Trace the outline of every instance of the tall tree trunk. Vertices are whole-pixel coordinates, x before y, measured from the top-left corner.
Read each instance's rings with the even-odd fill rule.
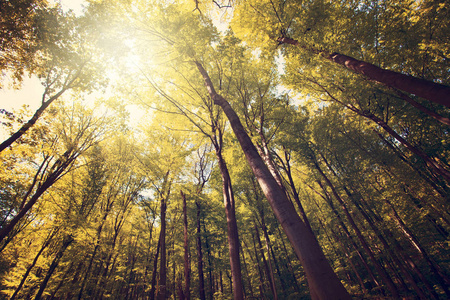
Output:
[[[290,187],[291,187],[292,194],[302,216],[302,218],[306,226],[313,232],[305,211],[302,204],[301,203],[298,192],[293,179],[292,174],[290,163],[290,155],[286,149],[283,149],[285,155],[284,170],[288,178]]]
[[[285,193],[280,187],[265,164],[245,130],[240,121],[238,116],[227,101],[215,91],[214,87],[206,71],[199,62],[195,62],[197,67],[203,78],[208,91],[215,104],[220,106],[226,115],[247,159],[248,162],[262,189],[272,208],[278,220],[282,226],[303,266],[306,273],[312,299],[349,299],[351,298],[334,272],[326,258],[315,237],[297,214],[293,205],[288,199]]]
[[[189,247],[188,230],[187,209],[186,197],[184,193],[180,191],[182,199],[183,199],[183,212],[184,234],[184,276],[185,282],[184,293],[184,299],[189,300],[190,300],[190,258]]]
[[[160,220],[161,224],[160,249],[160,264],[159,281],[159,285],[158,300],[165,300],[166,298],[167,271],[166,269],[167,265],[166,258],[166,211],[167,207],[166,200],[163,196],[161,199],[161,207]]]
[[[154,259],[153,266],[152,276],[151,283],[151,287],[150,294],[149,296],[150,300],[154,300],[155,299],[156,281],[157,273],[158,275],[157,269],[159,254],[160,250],[161,234],[161,232],[158,239],[158,243]]]
[[[205,293],[203,267],[203,254],[202,250],[201,233],[201,224],[200,220],[201,208],[200,202],[196,201],[197,211],[197,247],[198,265],[199,287],[199,294],[200,300],[206,300]]]
[[[58,266],[61,258],[66,250],[69,246],[74,240],[74,238],[70,235],[66,235],[63,240],[63,242],[58,252],[52,262],[43,281],[40,286],[39,290],[35,296],[35,300],[37,300],[41,299],[43,293],[51,277]]]
[[[216,146],[216,155],[218,159],[219,167],[221,173],[223,186],[223,193],[227,224],[227,234],[230,260],[232,283],[233,295],[234,300],[244,300],[244,290],[242,280],[241,268],[239,250],[239,240],[236,217],[235,210],[235,201],[230,176],[225,162],[220,149]]]
[[[207,253],[208,265],[208,269],[209,285],[210,287],[208,291],[208,298],[211,300],[213,300],[214,293],[215,291],[213,283],[213,275],[212,273],[213,267],[211,259],[212,255],[211,254],[211,248],[210,248],[208,236],[207,231],[204,220],[203,218],[203,229],[205,233],[205,245]]]
[[[241,252],[242,256],[242,260],[245,272],[248,279],[248,285],[250,296],[250,298],[254,298],[253,288],[250,274],[249,273],[246,260],[245,253],[244,249],[241,246],[242,251]]]
[[[311,49],[301,44],[296,40],[283,36],[277,39],[279,43],[284,43],[291,44],[315,53],[320,54],[325,58],[335,63],[339,64],[356,73],[361,74],[376,82],[380,83],[388,87],[395,88],[410,93],[428,100],[445,106],[450,108],[450,87],[437,83],[419,78],[388,70],[383,69],[374,65],[336,52],[330,53],[326,51],[320,51],[315,49]]]

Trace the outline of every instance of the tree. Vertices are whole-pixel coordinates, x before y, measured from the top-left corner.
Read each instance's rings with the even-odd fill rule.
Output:
[[[63,13],[59,7],[43,10],[38,14],[42,28],[35,29],[38,31],[40,45],[36,60],[39,64],[33,67],[33,72],[41,81],[45,89],[42,96],[41,105],[30,119],[7,139],[0,144],[0,153],[10,146],[33,126],[50,105],[68,91],[76,89],[86,91],[98,88],[103,79],[101,74],[98,69],[99,65],[94,63],[92,57],[93,45],[92,34],[83,25],[83,19],[77,19],[70,13]]]
[[[329,265],[315,238],[296,213],[291,203],[287,198],[285,193],[280,187],[259,155],[255,147],[245,131],[238,117],[227,101],[215,91],[213,84],[202,64],[197,61],[195,63],[205,82],[206,87],[215,104],[220,106],[229,119],[232,128],[247,158],[249,164],[274,212],[286,233],[298,256],[307,274],[311,295],[313,299],[328,299],[331,297],[337,297],[340,299],[348,299],[349,295]],[[319,288],[325,283],[326,289]],[[320,270],[321,274],[317,274],[315,270]]]
[[[57,124],[57,129],[53,136],[46,138],[42,154],[42,158],[37,158],[37,169],[28,185],[27,192],[23,197],[15,215],[4,225],[0,231],[0,241],[7,237],[17,224],[32,208],[43,194],[55,183],[63,176],[68,173],[79,156],[104,137],[108,129],[105,125],[107,120],[104,118],[99,119],[87,114],[87,110],[75,106],[72,111],[61,106],[60,118]]]

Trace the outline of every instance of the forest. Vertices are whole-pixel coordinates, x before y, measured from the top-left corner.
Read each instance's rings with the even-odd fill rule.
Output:
[[[24,89],[27,77],[41,82],[43,93],[32,95],[40,106],[7,109],[2,105],[14,99],[0,100],[0,126],[5,135],[0,147],[0,299],[148,299],[152,300],[273,299],[450,299],[450,1],[441,0],[86,0],[80,13],[64,7],[64,2],[45,0],[1,0],[0,5],[0,89]]]

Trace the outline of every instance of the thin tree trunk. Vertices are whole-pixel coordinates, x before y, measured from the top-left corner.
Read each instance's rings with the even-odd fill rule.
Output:
[[[160,250],[161,234],[161,232],[158,239],[158,243],[156,253],[154,259],[152,275],[151,284],[150,296],[150,300],[154,300],[155,298],[156,282],[156,278],[158,273],[157,271],[158,259]]]
[[[47,87],[42,97],[41,105],[30,120],[26,123],[16,132],[10,137],[0,144],[0,152],[1,152],[8,147],[18,139],[30,129],[37,121],[50,104],[60,97],[64,92],[71,88],[71,86],[77,78],[78,78],[85,63],[83,63],[79,70],[76,73],[72,79],[67,81],[59,92],[47,100],[44,99],[47,95],[48,89]]]
[[[353,219],[346,205],[335,189],[334,186],[320,167],[317,162],[315,158],[313,158],[313,162],[315,167],[330,188],[337,201],[338,201],[347,217],[348,221],[352,226],[360,241],[363,247],[372,260],[375,267],[377,271],[381,277],[391,293],[394,298],[399,298],[399,296],[397,288],[388,274],[375,257],[373,253],[362,234],[360,230]]]
[[[301,203],[298,192],[295,185],[292,175],[292,173],[290,163],[290,154],[286,151],[288,150],[284,149],[285,158],[286,162],[284,164],[284,170],[288,178],[291,189],[295,202],[297,205],[299,209],[302,216],[304,222],[307,227],[313,232],[305,211],[302,204]]]
[[[415,77],[392,71],[383,69],[374,65],[336,52],[332,53],[311,49],[301,44],[296,40],[284,36],[277,39],[279,43],[284,43],[291,44],[303,49],[320,54],[325,58],[331,61],[341,65],[354,72],[365,76],[372,80],[382,84],[386,86],[404,91],[450,108],[450,87],[437,83]]]
[[[49,300],[51,300],[55,299],[55,296],[56,294],[63,285],[63,284],[67,284],[67,282],[66,280],[69,274],[71,274],[72,270],[74,266],[74,261],[71,261],[70,265],[64,273],[63,277],[60,280],[58,284],[49,297]],[[71,298],[66,298],[69,299]]]
[[[278,296],[274,279],[273,271],[272,266],[270,262],[270,256],[269,252],[268,255],[269,263],[267,263],[264,252],[260,237],[258,228],[256,224],[256,222],[254,226],[256,241],[257,241],[260,252],[266,272],[272,294],[275,300],[277,300]]]
[[[78,299],[82,299],[84,288],[87,281],[90,276],[90,273],[94,259],[100,246],[100,242],[101,234],[103,227],[106,221],[107,217],[109,213],[109,210],[106,210],[103,215],[102,220],[100,224],[97,229],[96,242],[95,246],[93,251],[84,277],[78,294]]]
[[[245,256],[245,252],[243,248],[241,246],[242,251],[241,252],[242,256],[242,260],[245,272],[248,279],[248,284],[250,296],[250,298],[254,298],[253,288],[250,274],[249,273],[247,264]]]
[[[70,235],[66,235],[63,240],[62,246],[56,255],[51,264],[43,281],[40,286],[39,290],[35,296],[35,300],[37,300],[41,299],[43,293],[51,277],[58,266],[61,258],[66,250],[69,246],[74,240],[74,238]]]
[[[428,264],[435,275],[439,283],[442,287],[448,298],[450,298],[450,293],[449,288],[450,284],[450,280],[440,268],[428,254],[426,250],[424,249],[415,236],[409,229],[400,217],[392,204],[385,198],[385,201],[391,208],[393,212],[394,218],[402,231],[416,250],[418,251]]]
[[[231,180],[227,167],[220,150],[216,146],[216,153],[222,178],[224,203],[227,223],[227,233],[231,271],[233,296],[234,300],[244,300],[244,290],[242,280],[241,268],[239,250],[239,240],[235,210],[235,203]]]
[[[10,299],[10,300],[14,300],[20,291],[29,275],[32,269],[36,264],[39,258],[45,249],[50,243],[52,239],[58,230],[59,229],[55,229],[48,235],[45,241],[36,255],[31,264],[27,269],[14,293],[13,294]]]
[[[206,227],[204,221],[203,222],[203,227],[205,234],[205,245],[207,253],[208,263],[208,272],[210,289],[209,290],[208,296],[210,300],[213,300],[214,293],[215,291],[213,283],[213,276],[212,272],[213,268],[211,258],[211,251],[208,238]]]
[[[255,147],[242,125],[237,115],[228,102],[221,96],[217,94],[209,77],[206,71],[200,63],[195,62],[197,67],[203,78],[208,91],[215,104],[221,106],[228,119],[233,130],[241,146],[249,164],[273,210],[295,250],[303,266],[306,273],[312,299],[350,299],[349,295],[332,269],[317,241],[315,237],[297,214],[293,205],[288,199],[285,193],[280,187],[259,155]]]
[[[187,210],[187,206],[185,194],[181,191],[180,191],[182,199],[183,199],[183,206],[184,240],[184,274],[185,284],[184,291],[183,296],[184,294],[184,299],[189,300],[190,300],[190,257],[189,248],[188,229]]]
[[[265,299],[265,287],[264,282],[265,282],[264,278],[264,274],[262,270],[261,271],[260,260],[258,254],[258,248],[256,244],[255,237],[255,235],[252,235],[253,249],[254,247],[255,257],[255,263],[258,269],[259,279],[259,287],[260,297],[261,299]],[[271,287],[270,287],[271,289],[273,288]]]
[[[203,264],[203,254],[202,250],[201,233],[201,224],[200,220],[201,208],[200,204],[197,200],[196,202],[197,210],[197,250],[198,262],[199,290],[199,294],[200,300],[206,300],[204,283]]]
[[[159,281],[159,285],[158,300],[165,300],[166,298],[167,271],[166,268],[167,263],[166,260],[166,211],[167,207],[166,202],[164,196],[161,199],[161,212],[160,217],[161,223],[160,248],[160,264]]]
[[[424,106],[410,98],[409,96],[401,92],[397,91],[397,95],[424,113],[427,114],[436,120],[442,123],[443,124],[450,126],[450,119],[441,115],[440,115],[435,112],[430,110]]]

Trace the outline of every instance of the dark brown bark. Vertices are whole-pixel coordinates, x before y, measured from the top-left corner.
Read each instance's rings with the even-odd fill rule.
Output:
[[[251,277],[248,270],[246,258],[245,256],[245,252],[243,248],[241,246],[242,251],[241,252],[242,256],[242,260],[245,272],[246,272],[246,276],[248,280],[248,287],[249,293],[250,298],[254,298],[253,288],[252,284]]]
[[[254,247],[255,257],[255,263],[258,269],[259,278],[258,276],[259,282],[259,287],[260,297],[261,299],[265,299],[264,294],[265,296],[265,280],[263,271],[261,270],[260,261],[258,253],[258,248],[256,244],[255,237],[255,235],[252,235],[253,249]]]
[[[317,241],[315,237],[297,214],[293,205],[287,198],[286,194],[280,187],[265,164],[242,125],[237,115],[228,102],[221,96],[217,94],[209,77],[206,71],[199,62],[195,62],[197,67],[203,78],[209,94],[215,104],[220,106],[226,115],[235,134],[240,144],[250,166],[271,206],[278,220],[282,226],[297,254],[303,266],[306,273],[312,299],[350,299],[349,295],[332,269]]]
[[[184,299],[190,300],[190,258],[189,247],[188,230],[187,209],[186,197],[184,193],[180,191],[182,199],[183,199],[183,212],[184,234],[184,276],[185,281],[184,294],[183,292]]]
[[[211,249],[209,243],[209,241],[205,224],[204,219],[203,220],[203,227],[205,234],[205,246],[207,254],[208,264],[208,275],[209,281],[208,298],[211,300],[213,300],[213,298],[215,291],[213,283],[213,275],[212,273],[213,267],[211,259],[212,255],[211,254]]]
[[[404,91],[450,108],[450,87],[438,83],[392,71],[383,69],[374,65],[336,52],[332,53],[309,48],[301,44],[296,40],[284,36],[277,39],[279,43],[284,43],[291,44],[315,53],[321,54],[324,58],[341,65],[350,70],[356,73],[361,74],[376,82],[380,83],[386,86]]]
[[[204,277],[203,268],[203,254],[202,250],[201,231],[201,224],[200,220],[201,208],[200,202],[196,201],[197,211],[197,256],[199,282],[199,294],[200,300],[206,300],[205,291]]]
[[[302,216],[302,218],[306,226],[313,232],[305,211],[302,204],[301,203],[298,192],[293,179],[291,170],[290,161],[290,155],[286,149],[284,149],[285,158],[285,162],[283,162],[283,168],[288,178],[289,184],[291,188],[292,194],[294,198],[294,200],[298,207]]]
[[[63,240],[61,247],[52,262],[43,281],[40,286],[39,290],[35,296],[35,300],[37,300],[41,299],[43,293],[51,277],[58,266],[61,259],[63,255],[66,250],[74,240],[74,238],[70,235],[66,235]]]
[[[319,194],[329,205],[331,209],[336,217],[338,221],[340,226],[344,232],[347,239],[351,243],[352,247],[356,252],[361,261],[375,286],[378,287],[382,287],[378,281],[375,277],[367,261],[360,251],[358,246],[353,239],[352,236],[337,210],[332,201],[321,181],[319,179],[318,183],[321,188],[325,194],[325,196],[320,194],[311,187],[310,188],[315,192]]]

